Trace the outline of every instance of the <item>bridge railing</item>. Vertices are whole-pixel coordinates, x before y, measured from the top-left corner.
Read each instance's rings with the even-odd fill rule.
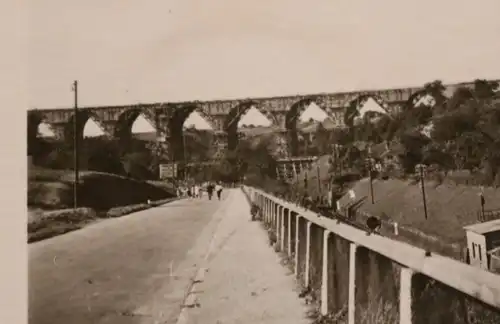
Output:
[[[349,324],[360,323],[430,323],[500,323],[500,276],[449,258],[434,254],[408,244],[375,234],[369,235],[364,231],[332,219],[324,217],[252,187],[243,187],[251,202],[258,205],[263,212],[263,220],[276,232],[278,247],[292,259],[295,275],[311,293],[311,297],[320,302],[320,314],[329,318],[345,319]]]

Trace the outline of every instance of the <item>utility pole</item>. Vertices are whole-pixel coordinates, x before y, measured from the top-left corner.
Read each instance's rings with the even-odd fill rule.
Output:
[[[481,212],[481,217],[480,221],[484,222],[485,220],[486,222],[485,213],[485,202],[484,193],[484,189],[485,188],[481,187],[481,191],[479,195],[480,196]]]
[[[374,204],[374,198],[373,179],[373,172],[374,164],[372,158],[372,156],[371,147],[368,147],[368,152],[367,165],[369,173],[370,192],[371,198],[371,203]]]
[[[183,127],[182,133],[182,137],[183,155],[184,173],[184,180],[187,181],[187,176],[188,162],[186,148],[186,143],[185,130]]]
[[[320,196],[322,193],[321,181],[320,176],[320,168],[318,164],[316,167],[317,171],[317,175],[318,189]]]
[[[371,199],[371,203],[374,204],[374,197],[373,180],[373,164],[371,158],[368,158],[367,162],[369,174],[370,192]]]
[[[75,176],[74,183],[74,209],[78,208],[78,195],[79,173],[79,142],[78,119],[78,82],[76,79],[73,83],[74,99],[74,117],[73,121],[74,131],[73,137],[74,143],[74,178]]]
[[[426,166],[423,164],[418,164],[417,167],[420,172],[421,188],[423,200],[424,213],[425,219],[428,219],[428,215],[426,198],[425,187],[425,182],[424,184],[425,178],[424,180]]]
[[[335,143],[333,146],[333,158],[334,172],[335,176],[337,175],[338,171],[338,159],[337,150],[337,146]]]

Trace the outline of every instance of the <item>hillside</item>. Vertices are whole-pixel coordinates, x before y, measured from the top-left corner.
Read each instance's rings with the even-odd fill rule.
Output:
[[[148,199],[157,200],[172,197],[173,193],[165,188],[160,187],[147,182],[140,181],[116,175],[106,173],[83,171],[80,179],[81,183],[79,187],[79,199],[78,203],[80,207],[88,207],[97,210],[106,210],[118,206],[128,205],[146,202]],[[34,167],[28,170],[28,208],[33,209],[41,209],[48,210],[68,208],[73,207],[73,191],[74,175],[72,171],[64,170],[53,170]]]
[[[479,194],[480,188],[471,186],[457,185],[448,183],[438,184],[428,180],[425,185],[428,216],[425,220],[421,187],[419,182],[395,179],[383,180],[375,179],[373,183],[374,204],[371,203],[369,179],[365,178],[355,183],[351,189],[355,196],[353,200],[349,194],[345,194],[339,201],[340,206],[344,207],[359,202],[357,210],[401,225],[420,230],[426,234],[438,237],[448,243],[460,243],[465,237],[463,227],[472,224],[479,222],[478,218],[481,208]],[[500,190],[493,188],[484,188],[484,196],[486,201],[485,210],[500,210]]]
[[[452,172],[438,183],[427,178],[425,187],[427,204],[428,219],[425,219],[420,181],[393,178],[385,180],[378,178],[373,180],[374,204],[371,203],[370,184],[367,178],[356,180],[360,176],[355,172],[350,173],[344,169],[344,185],[339,203],[342,210],[346,207],[356,204],[355,210],[357,214],[373,215],[391,223],[397,222],[399,226],[404,227],[415,233],[420,232],[424,235],[440,240],[442,244],[461,244],[465,237],[463,226],[480,222],[481,210],[479,194],[481,190],[480,186],[465,185],[461,178],[462,172]],[[332,157],[327,155],[318,158],[310,169],[298,175],[296,184],[300,191],[307,191],[312,198],[327,195],[328,184],[335,174],[331,165]],[[500,189],[493,187],[486,187],[482,189],[486,203],[485,210],[487,215],[493,212],[493,217],[497,217],[500,212]],[[351,198],[351,193],[355,193],[355,199]],[[362,217],[357,221],[365,222]],[[428,247],[427,243],[423,243],[423,247]],[[413,233],[411,239],[415,239]]]

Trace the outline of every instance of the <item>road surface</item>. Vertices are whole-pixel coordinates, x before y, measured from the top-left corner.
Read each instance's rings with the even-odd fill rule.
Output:
[[[221,201],[210,201],[205,197],[199,200],[182,200],[115,219],[102,221],[78,231],[29,245],[29,324],[83,324],[174,323],[189,287],[190,282],[197,270],[197,262],[201,260],[221,216],[222,212],[234,195],[234,190],[226,190]]]

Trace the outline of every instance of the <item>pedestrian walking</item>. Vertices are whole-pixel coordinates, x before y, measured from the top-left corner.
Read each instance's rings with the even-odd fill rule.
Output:
[[[207,192],[209,200],[213,199],[212,198],[213,193],[214,189],[214,187],[211,183],[207,185]]]
[[[193,188],[194,192],[194,197],[197,198],[199,197],[200,192],[200,188],[196,183]]]
[[[215,187],[215,190],[219,201],[221,198],[221,194],[223,189],[221,185],[218,182]]]

